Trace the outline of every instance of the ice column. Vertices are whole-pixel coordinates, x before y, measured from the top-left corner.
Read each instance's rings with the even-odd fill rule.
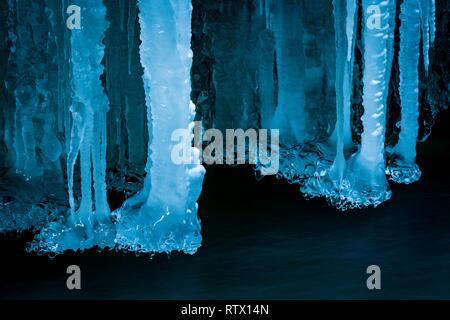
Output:
[[[108,101],[103,88],[100,77],[105,69],[101,64],[104,54],[103,40],[108,24],[105,18],[106,10],[101,0],[79,0],[75,3],[82,8],[81,15],[81,29],[72,29],[70,42],[72,103],[70,108],[72,123],[69,149],[67,159],[67,172],[70,212],[69,216],[53,223],[43,229],[32,246],[34,250],[59,253],[69,249],[85,249],[97,245],[102,248],[113,245],[113,234],[109,206],[107,202],[105,177],[106,165],[106,113],[108,109]],[[74,194],[74,186],[75,166],[78,156],[81,182],[81,199],[77,205]]]
[[[400,47],[399,57],[400,75],[400,85],[401,115],[399,140],[393,150],[389,164],[389,168],[390,179],[396,182],[410,184],[420,179],[421,171],[415,162],[416,154],[416,145],[419,129],[419,66],[420,46],[421,34],[423,39],[423,52],[426,71],[428,71],[429,61],[429,56],[428,52],[434,39],[434,18],[432,12],[434,12],[434,1],[426,0],[412,0],[403,2],[401,6]]]
[[[363,20],[364,60],[364,75],[363,80],[364,84],[363,99],[364,113],[362,120],[364,130],[361,137],[361,150],[349,160],[346,176],[348,180],[348,188],[343,195],[350,208],[372,205],[376,206],[390,198],[391,194],[385,173],[385,146],[386,109],[388,86],[390,77],[388,73],[389,67],[389,47],[392,37],[393,27],[390,23],[393,12],[392,0],[363,0]]]
[[[279,85],[278,105],[275,115],[273,127],[280,129],[282,139],[288,140],[294,143],[300,143],[304,141],[305,137],[305,101],[304,84],[305,62],[303,43],[302,8],[302,0],[293,0],[291,1],[277,1],[274,10],[274,31],[275,37],[276,59],[278,73]]]
[[[141,63],[144,68],[144,77],[148,118],[149,137],[148,160],[146,170],[147,174],[143,189],[135,196],[126,201],[122,207],[114,213],[117,219],[117,243],[120,248],[144,252],[169,252],[173,250],[181,250],[188,253],[195,253],[200,244],[201,240],[196,201],[200,193],[204,169],[199,163],[198,150],[191,147],[191,135],[177,142],[171,139],[173,132],[179,129],[192,130],[193,106],[190,101],[190,70],[192,62],[192,53],[190,48],[192,7],[190,0],[157,0],[151,1],[139,0],[141,32]],[[181,147],[190,157],[189,164],[178,163],[171,157],[175,147]]]
[[[79,4],[83,9],[82,30],[72,30],[71,44],[72,62],[72,85],[73,99],[71,109],[73,121],[71,139],[71,145],[68,163],[69,192],[72,193],[73,168],[78,154],[80,154],[80,164],[82,183],[81,189],[82,197],[75,220],[89,228],[92,224],[94,219],[103,222],[109,219],[109,209],[106,199],[105,172],[106,166],[106,113],[108,109],[108,102],[101,83],[100,77],[104,69],[101,63],[104,55],[104,47],[102,43],[108,24],[105,19],[106,11],[102,1],[80,0]],[[94,185],[95,215],[93,215],[92,190],[91,185]],[[71,207],[73,213],[76,208],[71,193]]]
[[[429,52],[434,43],[435,37],[435,0],[417,0],[414,2],[418,2],[418,11],[416,14],[420,15],[423,44],[423,52],[425,68],[426,72],[428,72],[429,66]]]

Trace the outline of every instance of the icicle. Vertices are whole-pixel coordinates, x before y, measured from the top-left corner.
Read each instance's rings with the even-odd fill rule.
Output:
[[[421,25],[423,44],[423,52],[425,69],[428,74],[429,65],[430,61],[429,60],[429,52],[434,43],[435,33],[435,0],[414,0],[419,2],[419,8],[421,20]]]
[[[430,15],[430,35],[431,45],[434,45],[436,33],[436,7],[435,0],[430,0],[431,4]]]
[[[142,30],[141,35],[141,62],[144,67],[144,77],[149,125],[149,156],[147,164],[147,175],[143,190],[137,195],[126,202],[115,214],[117,218],[117,243],[122,248],[146,252],[168,252],[174,250],[182,250],[188,253],[194,253],[200,244],[201,239],[196,212],[196,200],[200,193],[204,170],[198,160],[194,161],[197,149],[191,147],[191,138],[182,139],[183,147],[191,156],[190,164],[176,164],[172,156],[173,148],[177,145],[171,139],[173,133],[178,129],[189,130],[194,109],[190,105],[190,69],[192,62],[192,54],[190,47],[192,6],[189,0],[157,1],[140,0],[138,4],[140,11],[139,17]]]
[[[336,65],[336,77],[340,76],[341,78],[336,83],[336,92],[338,92],[338,87],[343,83],[342,91],[342,95],[338,98],[342,104],[342,115],[337,117],[342,117],[342,119],[337,122],[336,127],[331,137],[331,142],[336,146],[339,142],[339,130],[338,126],[342,120],[342,130],[341,137],[345,148],[350,148],[352,145],[351,114],[353,82],[353,76],[354,54],[356,38],[356,25],[357,5],[356,0],[346,0],[345,3],[334,4],[335,6],[335,19],[341,19],[345,20],[339,28],[339,31],[334,31],[341,33],[335,37],[340,38],[342,34],[346,34],[346,49],[345,54]],[[346,12],[343,18],[339,12]],[[341,49],[337,48],[337,51],[344,50],[344,48]],[[339,42],[343,40],[337,39],[335,40]],[[341,77],[339,71],[343,73]],[[336,10],[337,5],[338,10]]]
[[[300,143],[304,141],[305,137],[305,109],[304,77],[305,63],[303,41],[302,10],[301,1],[297,0],[290,1],[277,1],[274,16],[274,27],[279,86],[278,107],[276,111],[275,118],[273,126],[280,129],[282,139],[290,140],[296,143]]]
[[[68,154],[70,149],[71,134],[72,122],[72,118],[70,110],[70,107],[72,103],[72,91],[70,86],[71,82],[72,73],[71,62],[70,63],[71,57],[70,49],[71,43],[71,37],[72,33],[68,30],[65,30],[64,37],[64,44],[65,42],[64,51],[64,62],[65,60],[64,68],[64,72],[67,76],[65,79],[65,89],[64,112],[65,141],[66,145],[66,154]],[[62,13],[61,12],[63,21],[66,21],[66,9],[69,4],[69,0],[63,0]]]
[[[394,13],[392,4],[393,0],[363,0],[363,11],[364,15],[363,26],[364,50],[364,87],[363,98],[364,114],[362,118],[364,130],[361,136],[361,148],[359,152],[349,159],[345,177],[348,181],[346,190],[340,192],[349,207],[358,207],[372,205],[377,206],[391,197],[391,192],[385,176],[385,148],[386,108],[389,77],[386,73],[388,69],[389,49],[391,34],[394,28],[390,24],[390,15]]]
[[[336,92],[336,112],[337,116],[336,131],[337,138],[336,149],[336,157],[330,170],[330,174],[335,183],[339,185],[342,181],[345,168],[344,146],[345,142],[344,129],[345,113],[345,104],[344,100],[349,102],[351,96],[348,91],[348,83],[351,71],[350,61],[352,61],[352,53],[351,53],[353,38],[353,28],[349,32],[348,14],[355,13],[351,11],[347,14],[347,0],[333,0],[334,14],[335,35],[336,57],[336,80],[335,84]]]
[[[420,31],[421,27],[420,6],[418,0],[410,0],[404,2],[401,6],[401,13],[399,65],[400,67],[400,89],[401,111],[401,131],[399,136],[399,140],[394,150],[389,166],[389,173],[392,180],[399,183],[411,183],[417,181],[420,177],[421,173],[419,167],[415,164],[416,152],[416,144],[419,128],[419,76],[418,72],[420,49]],[[429,41],[424,39],[424,44]]]
[[[81,159],[81,168],[86,172],[87,177],[82,175],[82,184],[86,183],[86,191],[85,196],[89,205],[91,195],[90,166],[90,159],[92,154],[92,164],[94,173],[93,182],[95,193],[95,218],[103,223],[109,217],[109,209],[106,199],[105,176],[106,119],[106,113],[108,109],[108,102],[99,78],[103,72],[101,61],[104,55],[103,37],[108,25],[105,19],[105,6],[100,2],[93,5],[91,1],[86,1],[80,5],[90,8],[84,13],[85,19],[84,23],[89,25],[90,21],[98,27],[91,27],[79,32],[75,31],[72,35],[71,41],[72,45],[73,81],[74,100],[80,104],[74,110],[74,120],[79,121],[78,125],[82,132],[81,158],[87,157],[85,162]],[[91,214],[93,209],[88,205],[84,208],[80,206],[81,210],[87,210],[79,213],[80,215]],[[86,50],[86,42],[95,45],[92,50]],[[87,51],[85,55],[78,55],[81,50]],[[92,61],[91,67],[85,63],[88,61]],[[87,67],[90,71],[88,76],[85,72]]]
[[[101,83],[100,77],[103,72],[103,68],[101,64],[104,54],[103,38],[108,25],[105,18],[106,10],[101,0],[79,0],[78,5],[84,9],[82,23],[86,26],[80,30],[75,29],[71,31],[70,47],[72,74],[72,105],[70,109],[73,120],[71,131],[70,146],[67,162],[68,188],[71,214],[67,221],[65,217],[43,229],[32,244],[32,250],[59,253],[69,249],[85,249],[97,245],[102,248],[106,246],[113,246],[113,241],[108,204],[106,197],[105,173],[106,161],[106,113],[108,109],[108,102]],[[73,190],[74,172],[74,166],[79,153],[80,157],[81,200],[77,209]],[[94,186],[94,195],[91,193]]]

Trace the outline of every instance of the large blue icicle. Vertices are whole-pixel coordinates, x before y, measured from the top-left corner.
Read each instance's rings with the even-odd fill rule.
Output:
[[[188,253],[195,253],[201,242],[200,226],[197,216],[197,206],[196,201],[201,191],[204,169],[199,163],[197,149],[191,147],[190,135],[181,141],[173,141],[171,137],[175,130],[192,128],[193,109],[190,100],[190,69],[192,62],[192,53],[190,47],[192,9],[190,0],[155,0],[151,1],[139,0],[141,32],[141,63],[144,68],[144,79],[148,112],[149,141],[147,171],[144,187],[137,195],[125,202],[123,206],[114,213],[117,219],[117,244],[120,248],[142,252],[167,252],[178,250]],[[190,164],[176,163],[172,157],[173,148],[180,144],[190,157]]]
[[[364,114],[362,118],[364,130],[361,136],[361,146],[359,152],[349,159],[346,174],[346,189],[341,191],[342,201],[349,207],[359,207],[371,205],[377,206],[391,197],[391,193],[385,174],[385,149],[386,109],[388,86],[390,77],[388,73],[390,60],[389,54],[393,30],[392,21],[393,10],[392,0],[362,0],[363,7],[364,69],[364,87],[363,98]]]
[[[412,183],[420,179],[421,172],[415,162],[416,154],[416,146],[419,129],[419,63],[421,34],[423,41],[423,52],[425,67],[428,72],[429,58],[428,53],[433,40],[434,28],[434,1],[426,0],[410,0],[403,3],[401,7],[400,46],[399,58],[400,74],[400,84],[401,116],[399,140],[397,144],[392,151],[391,160],[388,168],[391,180],[400,183]]]
[[[105,18],[106,10],[101,0],[78,0],[76,4],[82,8],[81,30],[72,30],[70,46],[72,74],[72,105],[70,109],[72,116],[72,123],[69,152],[67,158],[67,169],[70,211],[69,216],[53,223],[43,229],[31,247],[35,250],[59,253],[69,249],[85,249],[97,245],[101,247],[113,245],[113,235],[111,229],[109,206],[107,202],[105,177],[106,163],[106,113],[108,109],[108,102],[102,86],[100,78],[104,68],[101,63],[104,55],[104,46],[102,42],[108,25]],[[77,205],[73,189],[74,169],[79,154],[81,186],[81,199]]]

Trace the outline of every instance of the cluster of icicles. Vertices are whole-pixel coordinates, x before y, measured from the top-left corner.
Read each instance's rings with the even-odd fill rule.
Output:
[[[8,37],[11,45],[8,66],[14,70],[6,80],[6,87],[11,92],[10,107],[5,114],[4,142],[8,152],[6,162],[11,171],[1,186],[9,184],[10,194],[2,190],[1,231],[20,230],[36,227],[38,232],[28,250],[56,254],[66,251],[91,248],[114,248],[139,252],[169,252],[175,250],[193,254],[202,243],[196,202],[201,191],[204,170],[199,160],[187,165],[175,165],[171,160],[171,134],[175,129],[191,127],[195,110],[190,100],[191,38],[192,5],[190,0],[119,1],[117,6],[127,6],[128,19],[119,16],[120,26],[109,25],[105,6],[101,0],[77,0],[76,4],[82,8],[82,30],[67,30],[65,9],[71,4],[67,0],[36,2],[8,0]],[[302,60],[292,43],[302,36],[295,24],[299,20],[291,6],[299,5],[296,0],[284,1],[255,0],[270,29],[274,32],[278,64],[278,109],[266,108],[261,96],[261,127],[280,128],[284,142],[281,152],[281,169],[279,176],[300,184],[302,192],[310,197],[323,196],[342,209],[376,206],[391,197],[387,177],[396,182],[409,183],[419,180],[420,171],[415,163],[419,105],[418,93],[420,44],[422,38],[425,64],[428,69],[428,53],[434,41],[434,0],[406,0],[401,4],[400,53],[401,132],[397,146],[391,150],[385,150],[386,107],[389,82],[393,60],[396,0],[362,0],[364,53],[363,131],[360,146],[352,143],[350,111],[358,4],[356,0],[333,0],[336,54],[336,123],[334,131],[327,141],[314,143],[305,139],[304,99],[302,95]],[[140,59],[142,84],[134,78],[119,79],[110,75],[103,79],[104,69],[113,57],[105,55],[105,33],[111,32],[123,33],[127,28],[128,74],[135,74],[133,59]],[[117,179],[122,180],[120,184],[134,186],[127,200],[113,211],[107,190]],[[114,90],[123,90],[125,97],[112,128],[107,120],[115,110],[109,108],[116,98]],[[115,158],[123,172],[107,172],[108,160]],[[145,96],[144,113],[134,105],[140,89]],[[139,42],[134,34],[136,22],[141,30]],[[195,159],[199,151],[187,144]],[[144,173],[133,169],[140,165],[146,169]],[[386,153],[391,159],[386,166]]]
[[[300,183],[302,192],[308,197],[326,197],[332,205],[343,210],[379,205],[391,197],[388,179],[394,182],[409,184],[420,180],[421,172],[416,163],[416,146],[419,130],[419,64],[421,49],[427,74],[430,65],[429,54],[435,39],[435,0],[404,0],[400,6],[400,40],[398,58],[400,73],[399,89],[401,106],[401,121],[396,125],[401,129],[396,146],[387,148],[385,142],[389,86],[394,56],[394,37],[396,26],[397,4],[395,0],[380,1],[374,0],[362,0],[362,21],[358,21],[358,6],[357,1],[333,0],[334,15],[336,71],[335,85],[336,97],[336,122],[333,133],[326,139],[318,142],[305,140],[305,112],[291,96],[301,91],[300,87],[294,93],[289,86],[292,82],[288,77],[293,75],[292,71],[284,72],[283,67],[292,68],[291,64],[280,67],[278,71],[279,83],[279,107],[273,116],[274,120],[288,122],[286,131],[290,130],[296,141],[297,146],[282,149],[280,178],[285,178],[291,183]],[[297,37],[295,28],[286,28],[284,21],[296,10],[280,2],[261,1],[261,12],[265,12],[268,20],[267,25],[275,29],[275,46],[278,59],[294,61],[289,56],[292,52],[283,37],[290,39]],[[351,118],[352,96],[354,84],[355,47],[358,22],[362,24],[363,60],[363,85],[362,100],[363,108],[361,142],[356,146],[352,140]],[[298,78],[302,70],[301,66],[293,69],[299,71]],[[270,9],[276,13],[271,15]]]
[[[140,83],[132,75],[132,59],[136,58],[135,45],[139,43],[133,34],[138,5],[132,1],[115,3],[120,6],[128,5],[130,11],[128,40],[128,79],[112,78],[117,75],[111,61],[115,54],[114,49],[105,57],[105,35],[107,31],[122,34],[126,21],[121,20],[120,26],[108,25],[106,8],[102,0],[77,0],[76,4],[81,10],[81,29],[69,30],[66,26],[66,9],[72,4],[65,0],[42,3],[9,0],[9,37],[11,41],[10,68],[15,68],[14,76],[8,79],[8,86],[13,86],[14,109],[8,116],[5,139],[8,150],[9,164],[18,176],[25,177],[25,185],[21,185],[10,176],[10,186],[17,189],[10,197],[3,197],[2,212],[3,229],[22,229],[34,227],[39,217],[46,217],[29,249],[41,253],[61,253],[65,251],[92,248],[115,248],[140,252],[170,252],[177,249],[193,254],[202,243],[196,201],[200,194],[204,171],[199,161],[190,161],[189,165],[175,165],[171,160],[171,133],[178,128],[188,128],[193,119],[194,111],[190,102],[190,74],[192,55],[190,47],[192,6],[190,0],[164,1],[139,1],[139,22],[141,30],[140,59],[143,70]],[[130,197],[116,210],[111,211],[107,193],[107,158],[118,158],[118,168],[131,173],[126,178],[124,172],[116,174],[124,180],[139,179],[143,175],[137,170],[132,170],[147,160],[145,167],[146,174],[140,189],[130,193]],[[107,121],[110,104],[114,104],[121,89],[125,94],[125,106],[114,121]],[[25,198],[23,202],[29,201],[29,193],[39,195],[26,214],[22,214],[14,204]],[[145,96],[146,113],[137,105],[131,105],[143,89]],[[128,118],[125,131],[126,143],[121,140],[122,116]],[[121,153],[126,154],[128,161],[126,165],[121,165]],[[106,79],[102,79],[105,65],[110,69]],[[148,133],[148,148],[144,145],[146,129]],[[193,157],[198,153],[188,144]],[[121,39],[117,36],[108,41],[116,41]],[[68,198],[68,206],[61,205]],[[127,81],[132,83],[135,88],[128,86]],[[108,149],[108,145],[118,147]]]

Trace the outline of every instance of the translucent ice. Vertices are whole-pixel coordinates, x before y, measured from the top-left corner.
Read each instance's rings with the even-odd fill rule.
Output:
[[[416,143],[418,139],[419,129],[419,63],[421,35],[423,40],[423,51],[425,68],[428,73],[429,66],[429,54],[430,46],[434,40],[434,1],[424,0],[422,1],[416,0],[406,1],[401,5],[400,48],[399,56],[400,78],[401,120],[399,126],[401,131],[400,132],[397,145],[393,148],[388,168],[390,179],[396,182],[410,184],[420,179],[421,171],[415,162],[416,154]]]
[[[86,27],[72,30],[70,41],[71,79],[72,97],[70,109],[71,115],[71,130],[67,161],[67,173],[70,214],[62,217],[51,223],[43,229],[32,244],[32,249],[40,251],[62,252],[68,249],[78,250],[88,248],[98,245],[99,247],[112,246],[114,237],[109,207],[106,197],[106,185],[105,181],[106,167],[106,113],[108,109],[108,101],[99,78],[105,69],[101,63],[104,55],[104,49],[103,40],[108,24],[106,20],[106,9],[101,1],[79,0],[78,4],[84,8],[81,24]],[[74,195],[74,171],[78,156],[81,181],[81,199],[77,200]]]
[[[146,170],[147,174],[143,189],[136,195],[125,202],[123,206],[114,213],[117,220],[117,234],[116,241],[119,247],[130,250],[146,252],[167,252],[178,250],[193,254],[200,245],[201,239],[196,200],[200,194],[204,170],[198,161],[191,161],[192,165],[177,165],[172,161],[171,154],[176,141],[171,141],[172,133],[176,129],[189,127],[193,117],[193,109],[190,105],[190,70],[192,62],[192,53],[190,48],[191,34],[191,19],[192,9],[190,0],[164,1],[147,1],[141,0],[139,4],[140,13],[139,18],[142,27],[141,40],[141,63],[144,68],[144,81],[145,85],[149,132],[148,160]],[[185,148],[191,151],[191,157],[198,157],[199,153],[192,148],[190,139],[187,139]]]

